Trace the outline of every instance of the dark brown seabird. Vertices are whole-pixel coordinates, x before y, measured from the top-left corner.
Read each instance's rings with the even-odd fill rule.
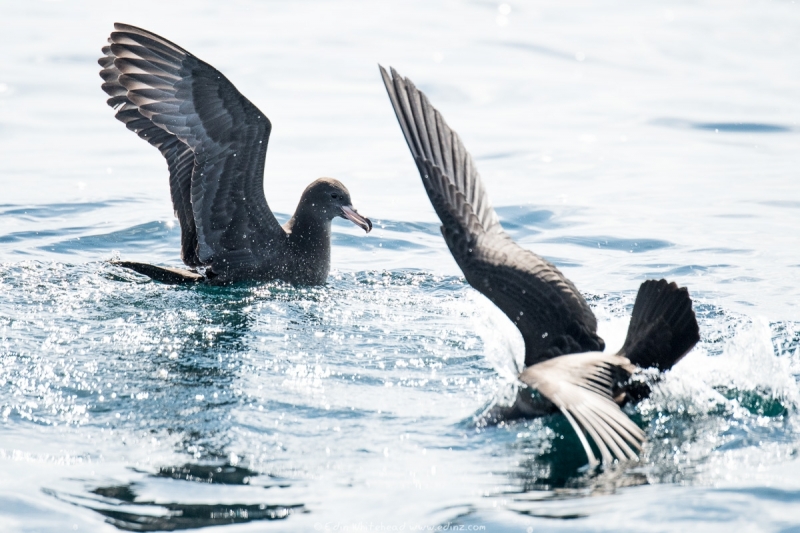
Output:
[[[373,224],[353,208],[348,190],[340,181],[330,178],[318,179],[305,188],[293,217],[281,227],[268,205],[263,190],[264,163],[271,127],[269,119],[237,90],[232,83],[216,69],[175,44],[151,32],[117,22],[100,59],[102,88],[110,97],[107,103],[117,110],[116,118],[160,151],[168,165],[173,206],[181,228],[181,258],[192,270],[160,267],[142,263],[119,261],[115,263],[167,283],[207,281],[216,285],[246,280],[263,281],[278,279],[297,284],[319,285],[326,281],[330,267],[331,223],[334,217],[344,217],[369,232]]]
[[[452,254],[469,284],[487,297],[509,317],[522,334],[525,344],[525,368],[518,378],[525,386],[511,407],[494,407],[486,415],[489,423],[516,418],[542,416],[560,411],[568,420],[580,439],[590,463],[598,463],[585,434],[592,439],[604,462],[639,459],[634,449],[640,451],[645,438],[644,432],[619,409],[626,401],[636,401],[649,392],[646,384],[630,379],[638,369],[653,368],[663,372],[679,361],[699,340],[699,330],[688,291],[664,280],[648,280],[641,285],[635,302],[625,344],[617,354],[602,353],[605,343],[598,335],[595,316],[579,291],[555,266],[532,252],[517,245],[502,228],[471,157],[456,133],[449,128],[441,115],[411,81],[391,69],[391,76],[380,66],[382,77],[401,128],[432,204],[442,223],[441,231]]]

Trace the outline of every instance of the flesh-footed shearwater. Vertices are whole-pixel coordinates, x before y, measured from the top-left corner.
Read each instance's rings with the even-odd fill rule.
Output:
[[[318,179],[305,188],[293,217],[282,227],[268,206],[263,189],[264,164],[271,124],[267,116],[241,94],[227,78],[214,68],[173,43],[151,32],[129,25],[116,23],[100,58],[102,88],[110,97],[106,103],[117,110],[116,118],[160,151],[168,163],[172,203],[181,228],[181,258],[190,270],[123,261],[114,262],[166,283],[205,281],[218,284],[247,280],[264,281],[278,279],[298,284],[323,284],[330,269],[331,223],[334,217],[344,217],[369,232],[373,224],[353,208],[348,190],[340,181],[330,178]]]
[[[561,411],[576,432],[592,465],[598,463],[586,435],[595,443],[603,461],[635,459],[645,439],[643,431],[626,416],[620,407],[624,402],[637,400],[650,392],[645,382],[630,380],[637,369],[654,368],[663,372],[672,367],[699,341],[699,330],[687,289],[663,280],[649,280],[640,285],[625,342],[618,354],[606,354],[604,341],[596,334],[596,318],[580,292],[555,266],[532,252],[517,245],[502,228],[471,157],[457,134],[449,128],[441,115],[409,79],[401,77],[393,68],[390,75],[380,66],[381,74],[394,110],[431,202],[442,223],[441,230],[447,245],[469,284],[487,297],[509,317],[522,334],[525,345],[525,368],[518,376],[523,385],[512,407],[496,406],[485,414],[490,423],[516,418],[542,416]]]

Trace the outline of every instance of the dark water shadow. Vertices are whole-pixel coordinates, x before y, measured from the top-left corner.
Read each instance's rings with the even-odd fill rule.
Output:
[[[201,503],[161,502],[139,498],[137,494],[138,483],[98,487],[92,490],[86,495],[74,495],[43,488],[44,493],[65,502],[91,510],[105,517],[106,522],[123,531],[174,531],[261,521],[285,520],[293,514],[308,512],[302,503],[281,504],[271,503],[250,503],[246,504],[228,503],[213,504]],[[176,487],[176,495],[182,491]]]
[[[151,476],[155,477],[212,484],[233,485],[250,485],[262,475],[249,469],[224,463],[220,464],[201,464],[188,463],[178,466],[168,466],[160,467],[158,471]],[[289,485],[277,485],[283,487]]]
[[[800,201],[782,200],[773,200],[771,201],[767,201],[759,202],[759,204],[772,207],[779,207],[784,208],[795,209],[800,208]]]
[[[733,265],[725,264],[701,265],[694,264],[682,265],[665,264],[661,265],[632,265],[646,269],[639,276],[640,279],[662,278],[667,278],[695,276],[701,276],[712,272],[716,272],[723,269],[729,269]]]
[[[564,236],[541,240],[540,242],[564,244],[572,244],[584,247],[622,251],[630,253],[642,253],[674,246],[674,244],[668,241],[652,239],[631,239],[617,238],[605,236]]]
[[[692,129],[730,133],[781,133],[793,131],[792,128],[782,125],[758,123],[692,123]]]
[[[524,229],[528,233],[539,233],[539,230],[547,230],[568,227],[575,224],[560,219],[554,211],[530,205],[512,205],[495,208],[504,229],[513,232]],[[441,236],[441,222],[418,222],[400,221],[388,219],[374,220],[376,229],[388,234],[395,233],[412,235],[421,233],[437,237]]]
[[[441,237],[440,228],[441,224],[437,222],[417,222],[399,221],[388,219],[373,219],[374,229],[367,237],[359,232],[355,234],[342,231],[338,228],[349,228],[353,225],[347,221],[335,219],[333,223],[332,243],[334,247],[344,247],[365,250],[381,247],[386,250],[395,250],[399,251],[424,249],[428,246],[420,241],[420,235],[433,236],[437,238]]]
[[[516,418],[512,410],[491,401],[472,416],[459,422],[461,426],[481,428],[481,434],[490,441],[503,441],[505,435],[516,435],[514,439],[500,444],[501,448],[494,454],[519,458],[514,468],[493,474],[507,479],[506,490],[500,492],[499,496],[511,499],[530,500],[532,496],[537,500],[573,498],[597,494],[614,494],[618,488],[648,484],[647,478],[637,471],[642,465],[637,461],[620,461],[595,467],[590,467],[588,458],[581,442],[573,427],[561,413],[545,414],[548,408],[543,404],[537,404],[543,411],[536,422],[525,418]],[[588,440],[595,457],[600,457],[599,450],[593,440]],[[639,414],[635,414],[630,417],[640,428],[643,424]]]
[[[146,506],[148,511],[161,510],[169,514],[162,516],[154,516],[110,509],[89,508],[106,517],[108,523],[123,531],[169,531],[193,529],[206,527],[247,523],[260,520],[280,520],[285,519],[300,506],[287,506],[262,504],[254,505],[239,505],[235,504],[215,505],[167,503],[153,506],[151,502],[141,502],[132,505]]]
[[[373,220],[375,228],[383,231],[409,234],[420,233],[437,236],[441,235],[440,230],[441,222],[400,221],[389,219]]]
[[[650,121],[652,125],[681,129],[690,129],[720,133],[786,133],[796,131],[792,127],[779,124],[740,122],[696,122],[687,120],[671,118],[660,118]]]
[[[528,205],[520,205],[516,206],[503,206],[495,209],[501,221],[503,228],[512,232],[516,230],[525,229],[527,234],[540,232],[537,230],[549,230],[567,227],[574,225],[559,219],[553,211],[546,209],[541,209]]]
[[[178,466],[166,466],[153,473],[131,470],[146,476],[139,481],[122,484],[96,487],[81,495],[64,493],[48,489],[42,489],[45,494],[74,505],[89,509],[106,517],[106,521],[119,529],[127,531],[173,531],[267,520],[286,520],[291,514],[308,512],[303,503],[292,503],[286,504],[261,502],[257,503],[207,503],[209,494],[218,497],[222,494],[225,500],[230,500],[235,494],[241,496],[242,492],[201,491],[198,496],[198,488],[220,485],[250,487],[255,490],[248,493],[248,500],[261,500],[262,489],[286,489],[290,484],[245,468],[223,462],[209,463],[188,463]],[[138,496],[151,483],[159,484],[170,483],[169,494],[195,494],[205,503],[193,503],[184,501],[158,502]]]
[[[347,233],[334,231],[331,237],[331,242],[334,247],[342,247],[360,249],[374,248],[379,246],[385,249],[392,250],[418,250],[426,248],[426,246],[412,240],[400,238],[395,231],[385,230],[366,238],[362,235],[354,235]],[[414,232],[409,230],[408,235],[413,238]]]
[[[522,150],[513,151],[491,152],[480,154],[480,153],[475,155],[474,158],[477,161],[487,160],[504,159],[525,155],[527,152]]]
[[[127,205],[131,203],[141,203],[141,200],[137,198],[123,198],[121,199],[98,202],[54,203],[53,204],[33,205],[5,204],[0,204],[0,217],[10,216],[30,221],[77,215],[100,209],[114,207],[121,205]]]
[[[755,251],[751,249],[739,248],[711,247],[713,248],[700,248],[689,250],[690,253],[699,253],[722,254],[749,254]]]
[[[771,487],[748,487],[746,488],[721,488],[715,489],[715,492],[734,494],[742,494],[749,495],[762,500],[775,501],[787,503],[795,503],[800,504],[800,490],[790,490]]]
[[[599,496],[619,495],[622,489],[643,486],[651,484],[641,462],[633,461],[621,462],[589,468],[583,447],[566,419],[559,415],[553,415],[544,420],[544,426],[555,434],[546,450],[541,449],[539,443],[532,442],[532,450],[524,450],[525,442],[514,442],[514,455],[522,453],[523,457],[512,471],[494,473],[506,477],[508,489],[491,496],[502,498],[507,509],[517,515],[558,520],[574,520],[588,517],[597,512],[596,505],[588,506],[580,505],[578,501]],[[599,455],[594,443],[589,441],[595,453]]]
[[[510,495],[549,491],[552,498],[581,497],[594,494],[610,494],[623,487],[647,484],[647,478],[634,470],[641,466],[638,462],[618,463],[595,468],[588,468],[586,454],[577,436],[567,420],[560,413],[544,418],[544,426],[555,435],[545,450],[541,450],[538,444],[532,443],[533,449],[526,450],[527,443],[523,441],[515,444],[516,452],[521,452],[527,456],[519,462],[518,468],[506,474],[515,489],[504,494]],[[598,458],[599,452],[593,442],[589,442]]]
[[[83,254],[89,251],[115,250],[128,251],[135,249],[173,249],[177,252],[180,248],[180,229],[177,223],[172,225],[163,221],[152,221],[123,229],[103,234],[86,235],[81,237],[69,239],[39,247],[39,249],[50,252],[64,254]]]
[[[14,232],[3,235],[0,235],[0,244],[15,243],[26,241],[37,240],[52,238],[62,237],[73,234],[81,234],[91,229],[87,227],[64,227],[56,230],[33,230]]]

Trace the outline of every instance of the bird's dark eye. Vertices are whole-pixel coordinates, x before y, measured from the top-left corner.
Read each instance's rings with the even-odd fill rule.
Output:
[[[338,198],[338,194],[336,193],[331,193],[331,197],[334,199],[337,199]]]

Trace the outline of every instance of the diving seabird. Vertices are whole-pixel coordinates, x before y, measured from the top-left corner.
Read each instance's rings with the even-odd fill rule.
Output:
[[[353,208],[348,190],[340,181],[330,178],[317,179],[305,189],[293,216],[282,228],[268,206],[263,189],[264,162],[271,128],[270,120],[237,90],[231,82],[216,69],[175,44],[151,32],[117,22],[100,59],[102,88],[110,97],[107,103],[117,110],[116,118],[160,151],[168,163],[172,203],[181,228],[181,258],[192,270],[168,268],[133,262],[115,262],[161,281],[175,283],[207,280],[216,284],[247,280],[265,281],[279,279],[298,284],[321,284],[326,281],[330,266],[331,221],[336,217],[347,218],[369,233],[373,224]]]
[[[598,464],[585,434],[591,437],[604,461],[637,459],[646,435],[619,408],[624,402],[641,398],[647,385],[629,380],[636,369],[653,367],[661,371],[669,369],[699,341],[699,332],[688,291],[664,280],[648,280],[641,285],[635,302],[625,344],[617,354],[606,354],[604,341],[596,334],[597,322],[589,306],[575,286],[551,263],[516,244],[502,228],[471,157],[458,136],[412,82],[391,69],[391,76],[380,66],[381,74],[391,102],[429,198],[442,223],[441,231],[452,254],[470,285],[486,296],[510,318],[522,334],[525,345],[525,368],[518,377],[524,385],[512,407],[494,407],[487,416],[502,419],[541,416],[560,411],[568,420],[580,439],[590,463]]]

